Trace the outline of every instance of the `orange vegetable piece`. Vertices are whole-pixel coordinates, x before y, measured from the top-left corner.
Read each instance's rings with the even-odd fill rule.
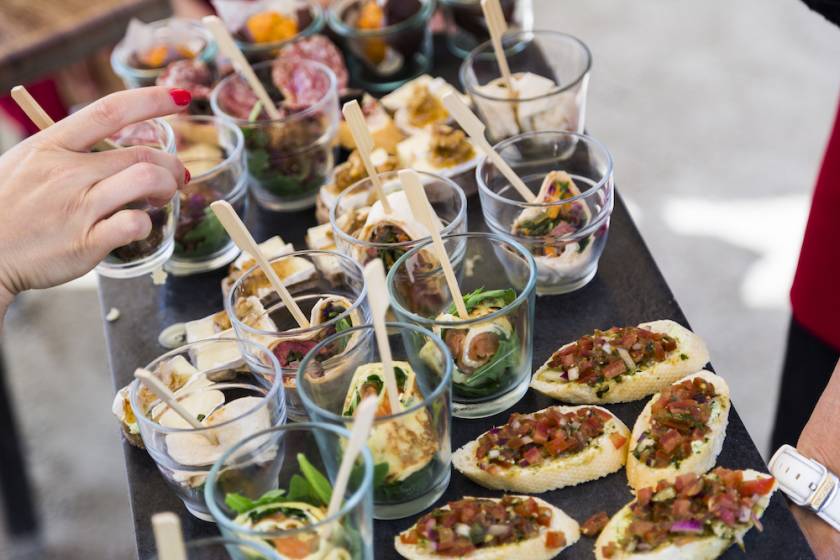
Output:
[[[166,60],[169,51],[167,45],[159,45],[144,52],[139,58],[143,64],[151,68],[158,68],[163,66]]]
[[[266,11],[255,14],[249,17],[246,23],[246,27],[253,41],[257,43],[266,43],[282,41],[293,38],[298,32],[298,28],[296,20],[279,13],[271,11]]]

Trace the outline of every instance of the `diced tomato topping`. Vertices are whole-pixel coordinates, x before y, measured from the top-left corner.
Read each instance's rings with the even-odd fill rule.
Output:
[[[623,447],[627,441],[627,438],[615,432],[611,432],[609,436],[612,443],[617,450]]]
[[[609,521],[609,517],[605,511],[599,511],[587,519],[581,526],[581,533],[588,537],[595,537],[600,533]]]
[[[603,368],[602,372],[605,378],[609,379],[617,376],[627,371],[627,367],[623,360],[618,360],[612,362]]]
[[[549,531],[546,533],[545,546],[548,548],[560,548],[566,546],[566,542],[565,533],[558,531]]]
[[[760,478],[741,482],[739,492],[744,496],[765,495],[772,490],[774,483],[774,477],[762,477]]]
[[[416,531],[410,531],[401,534],[400,539],[403,544],[407,544],[411,545],[419,543],[419,538]]]

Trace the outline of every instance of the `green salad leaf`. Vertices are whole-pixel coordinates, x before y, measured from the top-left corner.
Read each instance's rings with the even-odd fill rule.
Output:
[[[483,287],[475,290],[463,296],[464,302],[468,312],[470,312],[482,302],[486,300],[500,300],[499,307],[503,307],[508,305],[516,299],[517,295],[515,290],[511,288],[485,291]],[[457,311],[453,302],[448,309],[448,313],[453,314]]]
[[[303,476],[311,486],[314,493],[325,505],[329,504],[332,493],[332,488],[330,483],[326,477],[316,468],[311,464],[304,454],[300,453],[296,456]]]
[[[273,503],[279,503],[286,500],[285,495],[285,490],[281,489],[276,489],[268,491],[256,500],[252,500],[238,493],[226,493],[225,500],[226,505],[238,513],[243,514],[259,507]]]
[[[453,375],[453,388],[459,395],[471,397],[479,397],[494,393],[506,387],[510,373],[510,368],[514,368],[518,364],[520,356],[520,346],[518,338],[514,332],[510,338],[500,340],[499,348],[490,360],[471,374],[465,374],[457,370]]]

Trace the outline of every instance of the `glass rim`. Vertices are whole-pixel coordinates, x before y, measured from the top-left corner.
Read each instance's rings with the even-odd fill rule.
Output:
[[[368,176],[354,183],[342,191],[336,199],[329,212],[329,220],[334,234],[348,243],[368,248],[410,248],[415,246],[419,243],[432,239],[429,235],[419,239],[395,243],[379,243],[362,240],[350,235],[338,226],[336,213],[340,203],[345,195],[350,196],[349,191],[362,188],[364,183],[372,183],[372,178]],[[415,171],[421,178],[421,183],[425,187],[427,183],[422,183],[422,178],[427,177],[445,184],[455,192],[460,204],[457,216],[442,228],[441,235],[450,234],[460,222],[465,221],[467,210],[467,200],[463,190],[450,178],[424,171]],[[376,176],[383,182],[393,180],[391,177],[396,178],[400,170],[378,172]],[[399,190],[392,192],[400,192],[402,188],[401,184]]]
[[[137,398],[141,380],[134,379],[129,386],[129,400],[132,411],[138,424],[148,425],[152,429],[165,434],[184,433],[191,433],[200,434],[226,426],[238,421],[252,414],[262,407],[282,389],[282,369],[275,355],[266,347],[256,341],[235,337],[218,337],[216,338],[209,338],[185,344],[167,352],[151,361],[145,368],[150,371],[154,370],[152,366],[182,354],[195,346],[211,343],[222,342],[234,342],[238,344],[244,343],[257,347],[257,351],[264,351],[269,357],[271,365],[275,372],[271,385],[266,393],[254,407],[231,419],[221,423],[199,429],[193,428],[175,428],[162,425],[143,414],[137,414],[140,409]],[[213,387],[209,385],[201,390],[206,390]],[[283,405],[285,418],[285,399]],[[224,385],[229,382],[219,382]]]
[[[326,18],[329,27],[341,37],[354,39],[357,38],[370,38],[394,33],[402,31],[430,18],[436,7],[436,0],[420,0],[422,5],[413,16],[394,24],[379,29],[361,30],[353,27],[344,22],[337,10],[339,2],[332,2],[327,10]]]
[[[530,208],[548,208],[586,199],[601,190],[611,191],[612,179],[614,171],[614,162],[611,154],[603,143],[588,134],[562,130],[540,130],[521,133],[496,143],[492,148],[501,156],[503,150],[518,142],[539,136],[567,136],[595,147],[606,157],[607,168],[601,179],[591,188],[572,197],[553,202],[528,202],[516,200],[503,196],[493,191],[485,182],[482,176],[482,172],[488,164],[492,164],[486,155],[482,156],[476,167],[476,180],[479,190],[500,202],[525,209]]]
[[[145,69],[132,66],[128,64],[127,57],[130,53],[126,52],[128,47],[124,44],[125,36],[123,36],[113,49],[110,58],[112,66],[119,75],[131,74],[142,79],[149,79],[156,78],[167,67]],[[160,29],[174,21],[185,24],[198,34],[204,41],[204,47],[190,60],[203,60],[203,56],[209,51],[215,52],[215,41],[213,36],[205,27],[195,20],[174,16],[146,23],[144,24]]]
[[[312,0],[302,0],[308,6],[312,19],[311,23],[303,29],[298,31],[294,36],[288,39],[277,41],[259,43],[240,40],[234,35],[238,30],[231,32],[235,43],[244,53],[259,52],[265,50],[279,49],[286,45],[290,45],[299,40],[317,33],[323,26],[325,20],[323,7],[319,3]]]
[[[329,83],[329,88],[323,97],[315,103],[302,110],[277,119],[272,118],[252,120],[239,118],[231,115],[219,105],[218,98],[222,89],[230,84],[235,79],[243,79],[239,72],[234,72],[218,81],[210,93],[210,103],[213,114],[232,121],[239,126],[254,126],[280,124],[295,122],[323,110],[333,97],[338,100],[337,79],[335,73],[327,66],[314,60],[302,59],[298,63],[306,66],[310,66],[327,76]],[[274,60],[257,62],[250,67],[255,70],[273,66]]]
[[[448,348],[439,336],[422,326],[396,321],[389,321],[385,323],[386,328],[394,328],[413,331],[434,342],[444,357],[444,371],[437,386],[417,404],[398,413],[374,418],[374,425],[388,422],[414,413],[430,404],[449,388],[452,374],[453,362]],[[296,384],[297,392],[304,404],[305,410],[313,409],[331,422],[343,424],[353,424],[354,418],[336,414],[323,408],[312,401],[304,387],[302,380],[306,367],[313,357],[323,348],[343,337],[351,337],[356,332],[367,331],[372,333],[375,329],[371,323],[351,328],[327,337],[309,351],[301,361],[296,373]]]
[[[143,144],[139,146],[145,146],[162,151],[166,153],[175,154],[176,150],[175,132],[165,117],[157,117],[126,125],[120,128],[115,134],[119,134],[125,129],[136,126],[140,124],[148,123],[157,126],[162,132],[162,138],[158,140],[163,140],[163,146],[157,148]],[[121,145],[117,140],[115,143],[122,148],[128,148],[136,146],[134,145]],[[178,196],[176,191],[175,196]]]
[[[424,317],[406,309],[393,296],[396,271],[410,259],[430,245],[432,241],[430,240],[413,248],[398,259],[388,272],[386,280],[386,286],[391,307],[400,315],[408,317],[410,321],[426,325],[439,326],[443,329],[452,329],[465,328],[478,322],[486,322],[507,315],[515,308],[521,305],[534,292],[537,280],[537,265],[531,252],[519,241],[508,235],[492,232],[468,232],[441,236],[444,242],[449,239],[466,238],[480,238],[510,245],[524,257],[529,267],[529,277],[525,287],[519,292],[513,301],[501,309],[483,316],[466,320],[450,321],[438,321],[432,318]]]
[[[231,531],[249,536],[278,535],[289,535],[310,532],[314,529],[339,521],[348,514],[353,511],[372,486],[374,461],[370,450],[365,446],[361,448],[360,453],[364,460],[365,470],[362,481],[349,498],[345,497],[344,503],[337,513],[316,523],[290,530],[269,532],[257,531],[237,524],[219,508],[214,492],[217,481],[227,460],[237,451],[254,439],[273,433],[286,432],[293,431],[303,431],[314,432],[318,430],[327,431],[348,441],[351,437],[351,431],[342,426],[321,422],[298,422],[273,426],[250,435],[240,440],[222,454],[214,463],[207,474],[204,486],[204,498],[211,515],[216,523]]]
[[[218,127],[223,128],[233,133],[235,138],[235,147],[225,159],[208,170],[196,176],[192,177],[192,181],[199,181],[209,177],[217,173],[222,169],[229,166],[236,159],[241,158],[244,150],[244,135],[241,129],[228,119],[214,115],[177,115],[171,120],[176,121],[186,121],[207,123],[211,123]],[[229,196],[240,190],[240,185],[244,183],[242,178],[247,176],[247,172],[243,169],[242,175],[234,188],[227,194]]]
[[[520,42],[523,36],[530,36],[535,39],[539,35],[565,39],[577,44],[585,54],[586,62],[585,66],[577,77],[562,87],[558,87],[546,93],[531,97],[517,97],[516,102],[528,102],[548,98],[564,92],[576,86],[583,81],[590,72],[592,67],[592,55],[588,46],[581,40],[573,35],[559,31],[539,29],[529,30],[508,31],[504,33],[503,38],[514,37]],[[498,97],[485,94],[476,90],[474,86],[470,86],[466,78],[468,69],[473,65],[473,61],[481,55],[493,49],[491,40],[487,40],[476,47],[469,53],[462,63],[458,73],[461,84],[469,94],[493,102],[510,102],[510,97]],[[506,52],[515,45],[505,48]]]
[[[315,332],[336,324],[343,319],[351,316],[353,312],[361,308],[367,294],[367,285],[363,282],[364,274],[362,268],[356,261],[348,256],[336,251],[320,249],[306,249],[292,252],[270,259],[269,263],[288,258],[315,255],[321,255],[341,258],[343,271],[345,265],[355,268],[358,278],[362,279],[362,287],[360,292],[347,310],[326,322],[306,328],[297,328],[284,331],[270,331],[256,328],[243,323],[236,315],[234,311],[234,299],[236,291],[240,288],[245,278],[260,270],[256,264],[244,272],[231,287],[224,299],[224,307],[232,324],[240,326],[251,334],[278,337],[288,334],[288,337],[295,337],[304,334]],[[281,300],[265,310],[264,316],[279,305],[284,305]],[[335,296],[338,294],[326,294],[326,297]],[[316,275],[321,273],[316,265]],[[294,293],[290,295],[297,301]]]

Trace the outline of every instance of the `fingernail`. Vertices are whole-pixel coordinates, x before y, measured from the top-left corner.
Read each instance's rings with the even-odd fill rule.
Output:
[[[188,105],[191,101],[191,94],[188,90],[177,88],[169,91],[171,97],[176,104],[180,106],[184,106]]]
[[[191,179],[191,175],[188,169],[185,168],[184,173],[184,184],[188,184],[189,183]]]

